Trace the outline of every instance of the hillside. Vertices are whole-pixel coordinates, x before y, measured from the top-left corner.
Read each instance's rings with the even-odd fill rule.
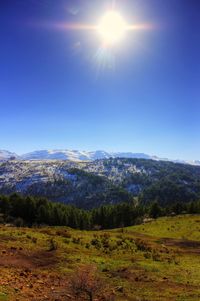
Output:
[[[56,201],[73,204],[83,208],[90,208],[97,207],[103,204],[114,204],[123,201],[127,201],[139,196],[139,201],[143,203],[148,203],[156,200],[162,205],[166,206],[176,202],[189,202],[200,199],[200,167],[169,162],[140,159],[122,159],[118,158],[114,159],[108,159],[86,162],[79,162],[54,160],[40,161],[29,161],[13,160],[0,163],[0,194],[9,194],[13,192],[18,192],[25,195],[44,196],[51,200]]]
[[[0,301],[23,301],[88,300],[84,294],[80,292],[79,298],[75,296],[72,287],[72,283],[78,285],[77,274],[82,276],[86,284],[88,280],[85,273],[89,269],[97,275],[104,286],[99,286],[93,295],[97,300],[136,301],[140,300],[157,301],[178,301],[182,300],[195,301],[200,300],[200,265],[199,261],[200,245],[200,215],[188,215],[174,217],[162,218],[143,225],[109,231],[79,231],[64,227],[26,228],[11,228],[0,225],[0,248],[1,252],[0,261]],[[90,273],[90,281],[95,281]]]

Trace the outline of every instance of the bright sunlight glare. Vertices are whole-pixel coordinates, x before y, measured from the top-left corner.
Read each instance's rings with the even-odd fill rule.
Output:
[[[102,17],[98,26],[98,31],[102,38],[103,38],[103,42],[109,45],[111,45],[115,43],[120,41],[125,35],[126,30],[127,26],[125,21],[121,15],[116,11],[107,11],[103,17]]]

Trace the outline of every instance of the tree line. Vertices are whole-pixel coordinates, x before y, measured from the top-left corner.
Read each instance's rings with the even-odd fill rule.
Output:
[[[162,216],[174,214],[175,215],[186,213],[192,213],[190,214],[200,213],[200,201],[198,201],[187,203],[180,203],[176,202],[170,206],[162,207],[156,202],[154,202],[149,205],[137,205],[134,201],[121,203],[114,205],[106,205],[90,210],[86,210],[80,209],[74,206],[61,203],[57,203],[49,201],[45,198],[39,197],[23,196],[15,193],[9,196],[0,196],[0,223],[11,223],[17,226],[33,226],[38,225],[61,226],[68,226],[77,229],[85,230],[96,229],[107,229],[130,226],[144,222],[143,221],[144,217],[149,217],[156,218]]]

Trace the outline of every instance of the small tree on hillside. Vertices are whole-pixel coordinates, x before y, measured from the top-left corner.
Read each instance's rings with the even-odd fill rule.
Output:
[[[87,265],[89,266],[85,266],[78,268],[71,280],[70,283],[71,291],[76,300],[85,300],[92,301],[96,300],[100,301],[101,300],[108,301],[112,301],[114,297],[111,293],[107,291],[108,287],[107,287],[102,279],[98,276],[96,267],[92,265]]]

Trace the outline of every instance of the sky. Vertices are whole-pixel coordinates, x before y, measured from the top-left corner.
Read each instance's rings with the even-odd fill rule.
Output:
[[[48,149],[67,149],[141,152],[162,157],[185,159],[189,160],[200,159],[200,0],[115,0],[115,8],[128,24],[146,24],[145,28],[127,32],[123,40],[112,46],[104,49],[100,35],[96,30],[74,30],[66,26],[70,24],[97,25],[100,19],[111,7],[112,0],[0,0],[0,149],[6,149],[20,154],[35,150]]]

